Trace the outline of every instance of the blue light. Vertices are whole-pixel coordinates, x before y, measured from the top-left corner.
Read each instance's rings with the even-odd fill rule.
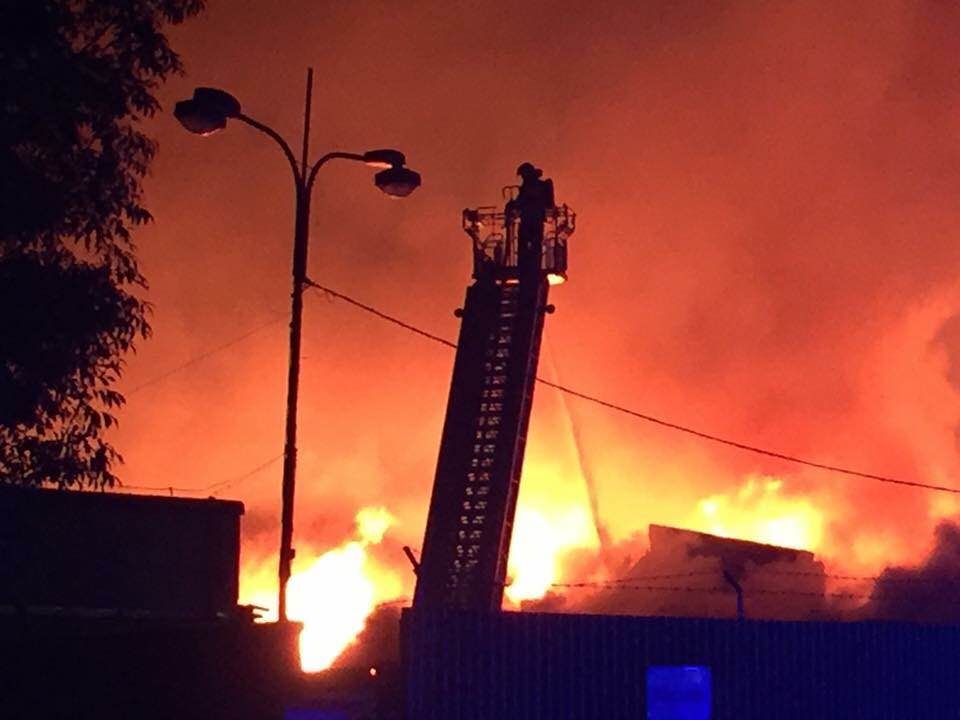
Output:
[[[711,694],[712,684],[710,668],[705,666],[650,666],[647,671],[647,720],[710,720],[712,700]]]

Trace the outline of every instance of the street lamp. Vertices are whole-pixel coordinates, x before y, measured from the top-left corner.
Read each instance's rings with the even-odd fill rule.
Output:
[[[281,148],[292,170],[295,187],[295,223],[292,278],[293,278],[288,382],[282,496],[281,538],[279,564],[278,621],[287,621],[287,586],[295,553],[292,545],[294,500],[297,455],[296,440],[303,296],[304,287],[309,284],[306,272],[307,263],[311,190],[318,172],[329,160],[340,159],[361,162],[381,170],[374,175],[374,184],[388,196],[402,198],[413,192],[421,183],[420,174],[406,167],[404,154],[394,149],[381,149],[358,153],[335,151],[326,153],[312,164],[308,165],[313,69],[308,68],[301,159],[298,163],[288,143],[272,128],[242,113],[239,101],[227,92],[213,88],[196,88],[192,98],[177,103],[173,114],[189,132],[206,136],[225,128],[229,119],[236,119],[271,137]]]

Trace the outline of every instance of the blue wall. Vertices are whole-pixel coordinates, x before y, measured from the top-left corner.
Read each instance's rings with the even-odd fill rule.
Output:
[[[652,666],[704,666],[711,669],[712,720],[872,719],[895,720],[960,718],[960,627],[886,623],[833,623],[750,621],[513,613],[483,614],[412,610],[404,613],[402,635],[408,720],[491,720],[505,718],[596,718],[600,720],[647,719],[647,671]]]

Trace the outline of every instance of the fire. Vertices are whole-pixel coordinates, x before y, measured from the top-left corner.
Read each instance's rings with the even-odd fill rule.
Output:
[[[374,608],[374,583],[364,572],[365,554],[363,544],[354,541],[329,551],[316,560],[307,570],[292,577],[289,586],[289,611],[291,618],[305,623],[300,638],[301,666],[306,671],[317,671],[329,667],[340,653],[363,629],[366,618]]]
[[[820,545],[823,536],[824,514],[807,498],[781,495],[782,481],[774,478],[757,476],[750,476],[736,492],[728,495],[718,494],[707,497],[697,504],[697,513],[692,522],[694,526],[705,532],[724,537],[731,537],[797,549],[816,550]]]
[[[539,502],[536,509],[522,505],[517,509],[509,559],[509,575],[512,580],[504,591],[509,602],[518,605],[524,600],[541,598],[558,579],[563,555],[574,548],[595,547],[599,544],[588,509],[580,505],[552,506],[546,502]]]
[[[366,621],[378,603],[398,597],[402,589],[399,577],[391,571],[378,565],[366,552],[369,546],[378,544],[395,520],[385,508],[364,508],[355,515],[357,538],[324,553],[314,560],[303,570],[294,574],[288,586],[288,610],[290,618],[305,624],[300,637],[301,666],[304,671],[313,672],[328,668],[363,629]]]

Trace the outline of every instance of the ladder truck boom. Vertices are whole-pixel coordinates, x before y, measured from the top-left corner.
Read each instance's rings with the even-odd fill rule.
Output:
[[[545,313],[554,310],[547,302],[550,285],[564,281],[567,267],[567,241],[575,227],[575,215],[566,205],[555,206],[551,181],[540,179],[540,171],[526,163],[517,170],[525,182],[503,210],[493,206],[463,211],[463,228],[473,241],[473,284],[468,287],[463,309],[457,313],[462,319],[421,559],[417,572],[414,607],[449,607],[481,611],[499,611],[507,575],[507,562],[533,396]]]

